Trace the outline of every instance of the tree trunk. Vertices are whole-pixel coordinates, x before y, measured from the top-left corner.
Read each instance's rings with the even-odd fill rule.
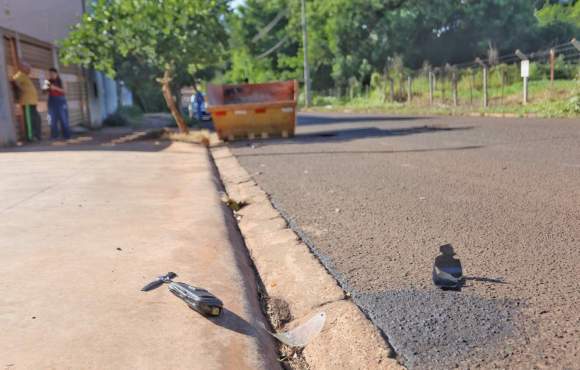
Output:
[[[171,79],[170,72],[167,68],[164,73],[164,77],[159,80],[162,85],[162,90],[164,98],[169,109],[178,126],[181,133],[187,134],[190,131],[180,111],[177,107],[171,91],[170,84]]]

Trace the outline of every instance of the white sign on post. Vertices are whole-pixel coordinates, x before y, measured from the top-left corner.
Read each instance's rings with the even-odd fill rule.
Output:
[[[530,77],[529,76],[529,60],[522,60],[521,63],[521,77],[524,78]]]

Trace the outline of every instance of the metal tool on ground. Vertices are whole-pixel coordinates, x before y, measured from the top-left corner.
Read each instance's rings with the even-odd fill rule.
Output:
[[[169,290],[175,295],[184,301],[189,307],[205,316],[218,316],[221,314],[223,307],[223,302],[210,292],[202,288],[198,288],[181,282],[171,282],[169,285]]]
[[[144,286],[141,290],[144,291],[149,291],[154,289],[164,284],[165,283],[170,283],[176,276],[177,278],[177,274],[173,272],[169,272],[163,276],[159,276],[158,278]]]
[[[291,347],[305,347],[311,340],[313,338],[320,333],[325,323],[326,317],[325,312],[320,312],[312,317],[304,323],[286,332],[275,332],[275,333],[268,331],[262,323],[260,324],[264,330],[281,342]]]
[[[223,307],[223,302],[214,295],[205,289],[197,287],[181,282],[174,282],[172,279],[178,276],[172,272],[168,272],[166,275],[160,276],[156,279],[142,288],[142,291],[148,291],[156,288],[166,283],[168,284],[168,289],[175,295],[184,301],[189,307],[205,316],[218,316],[221,314]]]
[[[433,268],[433,283],[438,287],[444,290],[460,290],[463,285],[464,285],[465,279],[463,275],[462,265],[459,259],[454,257],[455,253],[451,244],[441,245],[440,248],[441,255],[436,257]]]

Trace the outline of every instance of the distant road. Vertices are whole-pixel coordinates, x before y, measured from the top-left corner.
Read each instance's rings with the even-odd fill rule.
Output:
[[[440,369],[474,367],[580,369],[580,120],[502,119],[454,117],[394,117],[369,115],[301,114],[295,139],[257,142],[255,149],[245,143],[233,144],[234,152],[240,161],[272,197],[274,203],[290,218],[335,276],[386,335],[403,363],[412,369]],[[441,292],[431,285],[431,268],[441,244],[453,244],[468,277],[467,286],[460,292]]]

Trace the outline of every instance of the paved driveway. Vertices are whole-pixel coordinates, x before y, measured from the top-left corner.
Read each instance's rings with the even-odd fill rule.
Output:
[[[32,145],[0,153],[0,369],[12,370],[63,369],[279,369],[271,337],[256,328],[262,317],[257,297],[256,283],[240,236],[218,195],[217,180],[204,147],[184,143],[142,142],[118,144],[86,138],[67,145]],[[155,277],[170,271],[177,272],[179,281],[207,288],[223,300],[225,311],[218,319],[207,319],[189,308],[164,287],[145,293],[139,290]]]

